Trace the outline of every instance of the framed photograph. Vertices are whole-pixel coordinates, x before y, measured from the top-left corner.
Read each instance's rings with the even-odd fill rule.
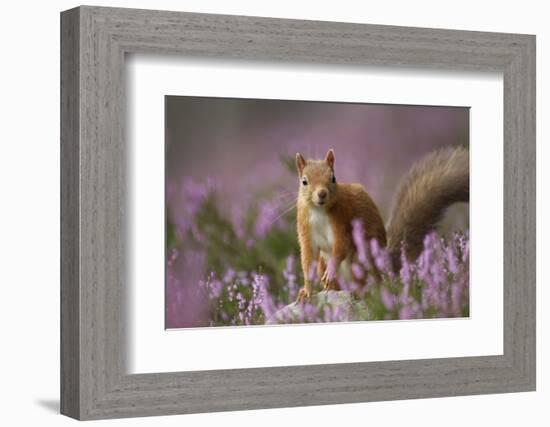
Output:
[[[167,96],[165,105],[166,277],[165,303],[166,329],[200,327],[459,317],[469,317],[469,108],[401,105],[386,105],[259,99]],[[315,158],[306,160],[300,152],[312,152]],[[382,217],[391,218],[387,227]],[[358,182],[369,183],[368,190]]]
[[[61,413],[82,420],[328,404],[535,390],[535,36],[82,6],[61,13]]]

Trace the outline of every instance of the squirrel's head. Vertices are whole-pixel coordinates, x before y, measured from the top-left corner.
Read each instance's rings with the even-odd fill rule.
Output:
[[[298,172],[299,182],[299,197],[309,203],[317,207],[326,208],[333,204],[336,198],[337,190],[337,185],[334,170],[334,160],[335,162],[334,150],[330,149],[327,153],[324,160],[305,160],[300,153],[296,153],[296,164]]]

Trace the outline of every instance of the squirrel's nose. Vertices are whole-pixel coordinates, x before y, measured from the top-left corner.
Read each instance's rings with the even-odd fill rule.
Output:
[[[323,189],[318,191],[318,196],[320,199],[324,199],[327,195],[327,190]]]

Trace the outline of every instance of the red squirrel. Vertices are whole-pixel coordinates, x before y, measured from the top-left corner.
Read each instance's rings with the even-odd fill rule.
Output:
[[[340,289],[336,276],[342,264],[349,266],[355,255],[356,251],[352,235],[352,221],[358,219],[362,221],[366,240],[377,239],[379,244],[389,249],[394,269],[399,268],[402,245],[408,260],[415,260],[421,252],[425,235],[437,225],[447,207],[456,202],[469,201],[469,157],[467,149],[461,147],[443,149],[431,153],[414,165],[398,189],[392,210],[387,231],[378,208],[363,186],[356,183],[341,183],[336,180],[334,150],[330,149],[323,160],[305,160],[300,153],[295,154],[299,180],[299,190],[297,204],[297,227],[304,282],[297,299],[303,301],[311,296],[312,286],[310,278],[312,266],[316,263],[318,276],[325,290]]]

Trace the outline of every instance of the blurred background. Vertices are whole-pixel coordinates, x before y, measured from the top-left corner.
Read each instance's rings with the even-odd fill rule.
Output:
[[[233,324],[212,315],[213,309],[198,290],[200,284],[230,275],[239,275],[246,281],[254,271],[268,275],[274,294],[288,281],[288,261],[298,256],[299,250],[296,238],[294,204],[299,187],[293,159],[297,151],[307,158],[322,158],[330,147],[335,150],[335,172],[339,182],[358,182],[364,185],[379,207],[384,220],[388,219],[393,197],[400,181],[414,162],[433,150],[450,145],[469,145],[469,107],[455,107],[361,104],[300,101],[167,96],[165,100],[166,136],[166,258],[166,328]],[[454,207],[446,216],[441,228],[441,233],[468,229],[468,205]],[[301,283],[300,269],[296,268],[297,281]]]

